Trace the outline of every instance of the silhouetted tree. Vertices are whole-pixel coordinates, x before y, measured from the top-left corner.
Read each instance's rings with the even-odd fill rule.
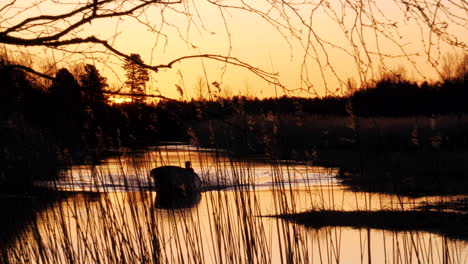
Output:
[[[143,95],[145,94],[144,88],[146,83],[149,79],[149,74],[147,69],[141,66],[143,62],[139,54],[131,54],[130,59],[126,59],[124,63],[123,67],[126,71],[127,80],[125,83],[130,89],[132,94]],[[132,102],[142,103],[143,99],[143,96],[136,96],[132,98]]]
[[[49,92],[52,97],[58,104],[67,108],[72,107],[76,108],[81,102],[81,89],[78,83],[75,78],[66,68],[61,68],[63,69],[58,70],[50,88],[49,87]]]
[[[83,68],[83,72],[79,76],[80,81],[82,90],[84,94],[83,102],[88,105],[94,108],[97,105],[103,105],[105,102],[105,97],[102,91],[108,86],[106,77],[101,76],[99,72],[94,65],[86,64]]]
[[[16,108],[21,100],[21,89],[29,85],[26,81],[25,75],[22,71],[18,71],[7,67],[11,64],[7,61],[0,58],[0,81],[2,89],[1,88],[0,105],[0,109],[2,109],[0,116],[3,114],[10,112],[4,110],[11,110]]]
[[[104,94],[104,89],[108,86],[106,78],[101,75],[94,65],[87,64],[85,65],[81,65],[78,69],[78,76],[81,86],[84,106],[85,110],[83,114],[82,126],[83,130],[81,135],[84,145],[90,149],[93,149],[96,154],[104,147],[104,143],[102,142],[103,134],[102,130],[107,120],[107,111],[106,98]]]
[[[84,123],[84,106],[82,103],[82,97],[81,88],[72,74],[67,69],[63,68],[57,72],[55,77],[49,90],[53,105],[52,108],[54,115],[50,117],[52,120],[52,127],[53,127],[58,140],[62,144],[71,147],[79,151],[79,147],[83,145],[80,141],[81,140]]]

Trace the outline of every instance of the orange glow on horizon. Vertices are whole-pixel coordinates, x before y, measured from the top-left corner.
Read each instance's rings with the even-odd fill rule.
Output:
[[[159,94],[169,98],[195,99],[216,96],[279,97],[283,95],[309,97],[347,94],[347,79],[351,79],[360,87],[377,78],[383,71],[396,70],[402,65],[408,78],[418,81],[436,81],[440,77],[437,71],[439,60],[445,53],[466,51],[450,44],[451,39],[437,38],[432,24],[428,25],[414,18],[410,20],[400,2],[378,0],[362,6],[360,11],[347,1],[317,1],[293,1],[288,6],[302,6],[296,9],[281,9],[282,1],[238,3],[240,8],[235,7],[237,1],[227,1],[222,5],[216,1],[189,1],[166,8],[164,3],[154,5],[141,14],[141,21],[130,17],[106,18],[83,24],[76,36],[80,37],[95,36],[105,40],[112,40],[112,47],[125,54],[137,53],[149,65],[171,65],[150,73],[150,79],[146,84],[146,93],[150,95]],[[126,71],[122,68],[123,58],[109,52],[99,58],[88,55],[101,53],[102,45],[76,45],[69,53],[41,47],[28,48],[28,52],[38,55],[37,61],[53,59],[61,67],[67,67],[75,62],[96,64],[101,74],[117,87],[124,86]],[[84,3],[88,1],[64,1],[40,0],[34,9],[26,9],[21,13],[16,13],[19,7],[13,6],[1,12],[7,22],[13,25],[36,15],[50,15],[51,10],[59,14],[73,9],[72,3]],[[256,69],[275,74],[283,87],[267,82],[247,68],[217,60],[197,58],[184,59],[172,64],[177,58],[202,54],[215,54],[238,59]],[[456,37],[457,43],[468,42],[465,24],[452,22],[447,24],[447,31]],[[439,26],[452,17],[463,17],[465,10],[454,5],[446,4],[453,7],[454,16],[442,16],[433,22]],[[109,99],[109,105],[131,102],[129,98],[114,97]],[[127,5],[113,5],[111,0],[108,7],[123,8]],[[39,24],[34,26],[38,33],[43,28]],[[21,58],[23,53],[19,48],[16,53]],[[224,4],[233,8],[221,8]],[[21,30],[27,36],[29,31]],[[215,87],[213,83],[221,84]]]
[[[128,103],[132,102],[132,99],[128,97],[109,97],[109,99],[108,100],[110,105],[119,104]]]

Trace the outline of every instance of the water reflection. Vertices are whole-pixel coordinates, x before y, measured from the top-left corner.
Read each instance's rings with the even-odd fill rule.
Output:
[[[234,161],[220,153],[206,150],[199,152],[190,147],[182,146],[171,147],[111,159],[91,169],[84,167],[73,167],[65,179],[57,184],[62,188],[76,191],[72,195],[37,213],[35,219],[22,234],[9,245],[4,254],[11,263],[260,263],[406,263],[465,263],[468,257],[468,244],[464,241],[448,239],[444,236],[420,231],[406,230],[402,232],[364,228],[329,226],[313,229],[276,218],[262,216],[301,212],[314,209],[351,211],[360,210],[413,210],[423,204],[442,203],[464,197],[454,196],[406,197],[389,194],[350,191],[335,180],[337,170],[292,163],[273,164],[259,161]],[[186,160],[190,160],[195,171],[201,178],[206,191],[187,197],[165,197],[151,188],[150,168],[168,165],[182,166]],[[230,187],[219,191],[218,186]]]
[[[155,199],[154,204],[156,208],[171,209],[175,209],[192,208],[196,206],[200,202],[201,198],[201,191],[191,192],[186,194],[174,193],[157,193]]]
[[[327,168],[287,162],[273,164],[262,160],[234,160],[222,152],[206,149],[198,151],[195,147],[184,145],[164,146],[139,152],[132,152],[108,159],[93,167],[80,165],[71,167],[68,171],[64,171],[64,177],[60,180],[49,184],[62,190],[77,191],[108,192],[113,191],[130,191],[153,190],[153,184],[150,174],[152,168],[164,166],[175,166],[184,167],[185,161],[191,161],[191,165],[195,173],[199,175],[202,181],[202,189],[211,190],[246,185],[256,189],[271,189],[273,185],[292,186],[299,186],[336,184],[338,182],[334,177],[339,170],[332,168]]]
[[[276,195],[271,191],[216,191],[201,193],[202,197],[196,206],[187,210],[166,210],[153,207],[157,194],[150,192],[120,192],[95,194],[79,193],[38,214],[37,219],[15,242],[11,243],[6,253],[11,263],[112,263],[295,263],[367,263],[371,261],[375,263],[465,263],[468,256],[468,243],[461,241],[448,239],[443,236],[417,231],[398,232],[373,229],[328,226],[317,229],[311,229],[272,217],[258,217],[269,212],[276,213],[283,210],[280,199],[272,199]],[[294,200],[304,195],[300,193]],[[290,190],[286,189],[285,197]]]

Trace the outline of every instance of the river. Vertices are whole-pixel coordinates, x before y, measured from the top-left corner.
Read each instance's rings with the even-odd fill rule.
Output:
[[[326,168],[307,163],[297,163],[289,161],[243,160],[232,159],[225,152],[179,144],[175,144],[139,151],[130,151],[106,159],[95,165],[76,165],[63,172],[63,178],[50,184],[60,189],[71,192],[67,197],[36,213],[36,218],[8,247],[6,254],[12,263],[258,263],[468,263],[468,244],[465,240],[449,238],[436,232],[409,230],[404,231],[380,229],[327,226],[319,228],[307,227],[270,216],[281,214],[301,212],[311,210],[369,211],[378,210],[411,210],[421,205],[455,200],[461,196],[444,196],[412,197],[352,191],[335,178],[339,168]],[[182,166],[186,160],[191,161],[192,167],[202,180],[204,191],[183,208],[175,209],[160,208],[149,174],[151,168],[166,165]]]

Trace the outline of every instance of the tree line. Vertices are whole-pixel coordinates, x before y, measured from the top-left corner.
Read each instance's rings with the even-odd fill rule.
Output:
[[[64,68],[58,69],[50,82],[41,81],[19,67],[10,67],[11,63],[4,58],[0,59],[0,136],[0,142],[2,146],[0,158],[0,186],[23,185],[33,179],[53,177],[58,167],[63,166],[72,161],[79,162],[95,162],[110,149],[117,149],[121,147],[142,144],[144,138],[145,144],[156,144],[160,137],[155,127],[156,113],[149,110],[149,106],[144,105],[143,97],[145,84],[148,79],[148,71],[140,66],[141,60],[139,54],[132,54],[129,59],[125,60],[123,66],[127,73],[127,84],[133,99],[131,104],[113,106],[109,104],[108,86],[107,79],[101,75],[96,67],[90,64],[78,65],[71,70]]]
[[[353,92],[346,96],[333,96],[318,98],[283,97],[258,99],[241,96],[211,100],[202,99],[189,101],[161,100],[155,105],[145,105],[145,85],[149,78],[148,70],[139,65],[143,63],[139,54],[131,54],[131,58],[124,61],[123,67],[126,71],[126,83],[133,100],[129,103],[109,105],[108,98],[107,81],[94,66],[89,64],[74,68],[73,74],[66,68],[59,69],[48,88],[36,82],[26,73],[15,68],[9,68],[6,61],[0,61],[0,77],[3,84],[1,103],[3,120],[8,120],[8,116],[14,113],[20,114],[33,124],[50,129],[59,144],[77,149],[77,153],[87,153],[80,148],[95,149],[103,147],[113,147],[154,144],[162,140],[184,140],[185,131],[192,123],[212,119],[224,119],[242,113],[254,115],[259,114],[289,115],[312,114],[335,116],[355,115],[360,116],[394,116],[459,114],[468,112],[468,105],[465,101],[468,96],[468,90],[466,86],[467,72],[465,67],[455,76],[451,76],[439,82],[419,84],[396,75],[385,75],[379,80]]]

